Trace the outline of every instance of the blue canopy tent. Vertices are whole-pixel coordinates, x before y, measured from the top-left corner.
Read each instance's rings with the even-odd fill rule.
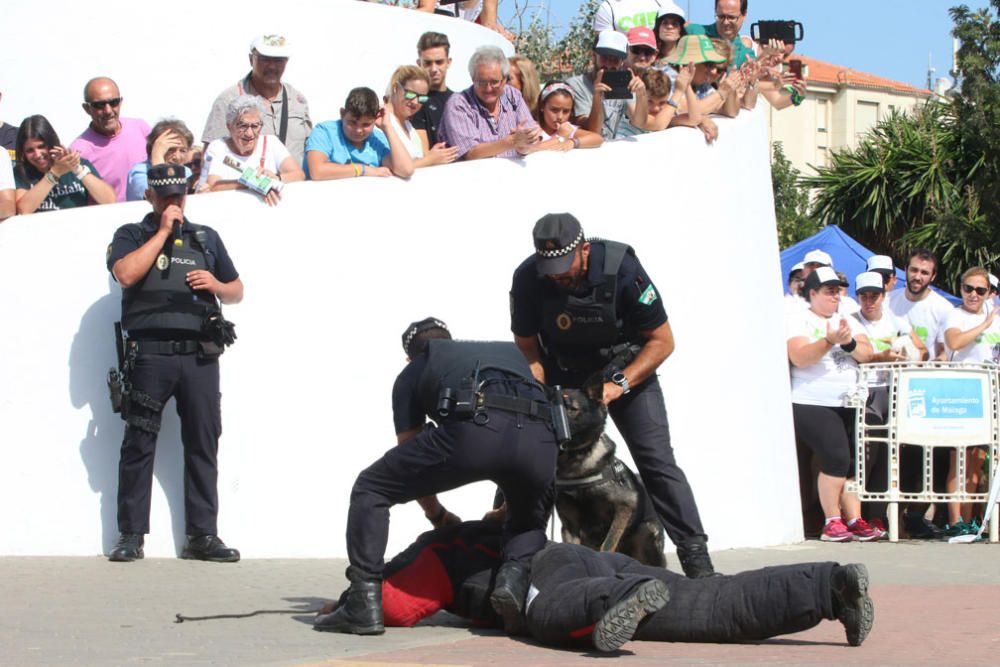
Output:
[[[844,273],[850,282],[849,293],[856,297],[854,286],[855,277],[866,270],[868,258],[876,253],[866,248],[835,225],[831,225],[824,228],[816,234],[787,248],[780,253],[781,260],[782,276],[787,291],[787,278],[792,266],[803,260],[806,253],[815,249],[821,250],[829,254],[834,263],[833,269]],[[903,289],[906,281],[905,271],[896,267],[897,282],[895,289]],[[962,303],[960,299],[937,288],[931,288],[955,305]]]

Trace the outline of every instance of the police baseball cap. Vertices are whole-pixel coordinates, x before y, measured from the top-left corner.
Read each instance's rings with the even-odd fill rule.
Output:
[[[582,227],[579,221],[570,213],[552,213],[544,216],[535,223],[533,235],[536,252],[536,267],[539,276],[556,275],[566,273],[572,265],[575,251],[584,239]]]
[[[891,257],[884,255],[875,255],[868,258],[867,263],[867,271],[883,273],[887,275],[893,275],[895,271]]]
[[[859,294],[866,292],[872,292],[883,293],[885,292],[882,274],[875,271],[867,271],[857,275],[855,283],[855,291]]]
[[[445,338],[451,338],[450,333],[446,324],[442,321],[433,317],[427,317],[425,319],[411,323],[402,334],[402,343],[404,351],[408,356],[414,356],[410,354],[411,344],[417,335],[424,332],[437,329],[449,334]]]
[[[147,183],[159,196],[166,196],[187,193],[189,175],[186,166],[166,163],[149,167],[147,174]]]
[[[847,282],[840,279],[832,268],[825,266],[821,266],[811,273],[805,280],[804,287],[806,291],[812,290],[827,285],[836,285],[844,287],[848,286]],[[879,280],[881,285],[881,276]]]

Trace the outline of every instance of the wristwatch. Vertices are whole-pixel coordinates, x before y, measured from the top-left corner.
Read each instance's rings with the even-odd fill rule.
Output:
[[[630,391],[630,386],[629,382],[627,378],[623,372],[615,372],[611,377],[611,381],[619,386],[623,388],[623,394],[628,394]]]

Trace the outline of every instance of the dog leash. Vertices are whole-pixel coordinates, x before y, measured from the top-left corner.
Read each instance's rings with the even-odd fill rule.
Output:
[[[236,614],[221,614],[202,616],[187,616],[180,613],[175,614],[175,619],[174,623],[182,623],[186,621],[198,621],[222,619],[236,619],[247,618],[259,615],[270,614],[309,614],[321,612],[322,607],[314,609],[261,609],[246,613]]]

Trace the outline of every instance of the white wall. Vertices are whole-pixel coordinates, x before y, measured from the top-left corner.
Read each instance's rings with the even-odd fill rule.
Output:
[[[219,229],[246,284],[246,301],[227,310],[240,338],[221,360],[224,433],[220,447],[220,534],[248,557],[343,557],[349,489],[357,473],[394,443],[390,404],[390,387],[404,360],[399,337],[407,323],[431,314],[443,318],[461,337],[506,340],[509,334],[507,293],[512,269],[532,251],[530,229],[545,212],[572,211],[589,234],[631,242],[663,294],[679,348],[661,369],[677,457],[693,486],[713,548],[785,543],[802,539],[783,333],[783,315],[764,116],[760,113],[720,122],[721,140],[708,148],[697,130],[677,129],[588,151],[535,155],[522,162],[494,160],[420,170],[410,181],[374,179],[288,185],[281,206],[271,210],[246,192],[202,195],[188,199],[189,219]],[[93,555],[109,548],[116,536],[117,461],[123,426],[108,404],[104,375],[114,362],[112,323],[118,318],[120,293],[104,268],[104,251],[118,225],[139,220],[148,208],[141,202],[14,218],[0,225],[0,303],[5,314],[0,342],[0,504],[4,509],[0,554]],[[273,27],[243,11],[244,26],[212,44],[219,57],[199,78],[166,93],[159,78],[149,76],[141,59],[87,48],[88,63],[65,63],[47,86],[73,89],[95,70],[120,76],[129,104],[140,106],[143,86],[156,86],[152,101],[207,99],[241,72],[246,36]],[[326,20],[295,24],[297,43],[329,33],[320,43],[335,56],[341,39],[369,45],[372,31],[388,36],[384,47],[408,51],[420,32],[432,25],[471,42],[499,38],[468,24],[346,0],[325,10]],[[158,451],[148,556],[173,556],[183,543],[183,501],[178,419],[171,403],[165,412]],[[13,5],[0,29],[8,44],[0,58],[6,111],[29,98],[56,121],[61,102],[10,60],[31,33],[12,30],[28,9]],[[307,58],[292,59],[289,77],[332,116],[350,82],[337,67],[344,55],[320,63],[329,71],[330,88],[306,76]],[[428,525],[412,503],[393,509],[389,552],[400,549]],[[489,484],[446,493],[443,502],[465,519],[479,517],[493,497]],[[51,14],[89,34],[110,34],[80,6],[58,2]],[[199,8],[199,25],[214,25],[233,15],[211,4]],[[164,16],[164,34],[184,39]],[[384,80],[393,64],[383,59],[378,80]]]

